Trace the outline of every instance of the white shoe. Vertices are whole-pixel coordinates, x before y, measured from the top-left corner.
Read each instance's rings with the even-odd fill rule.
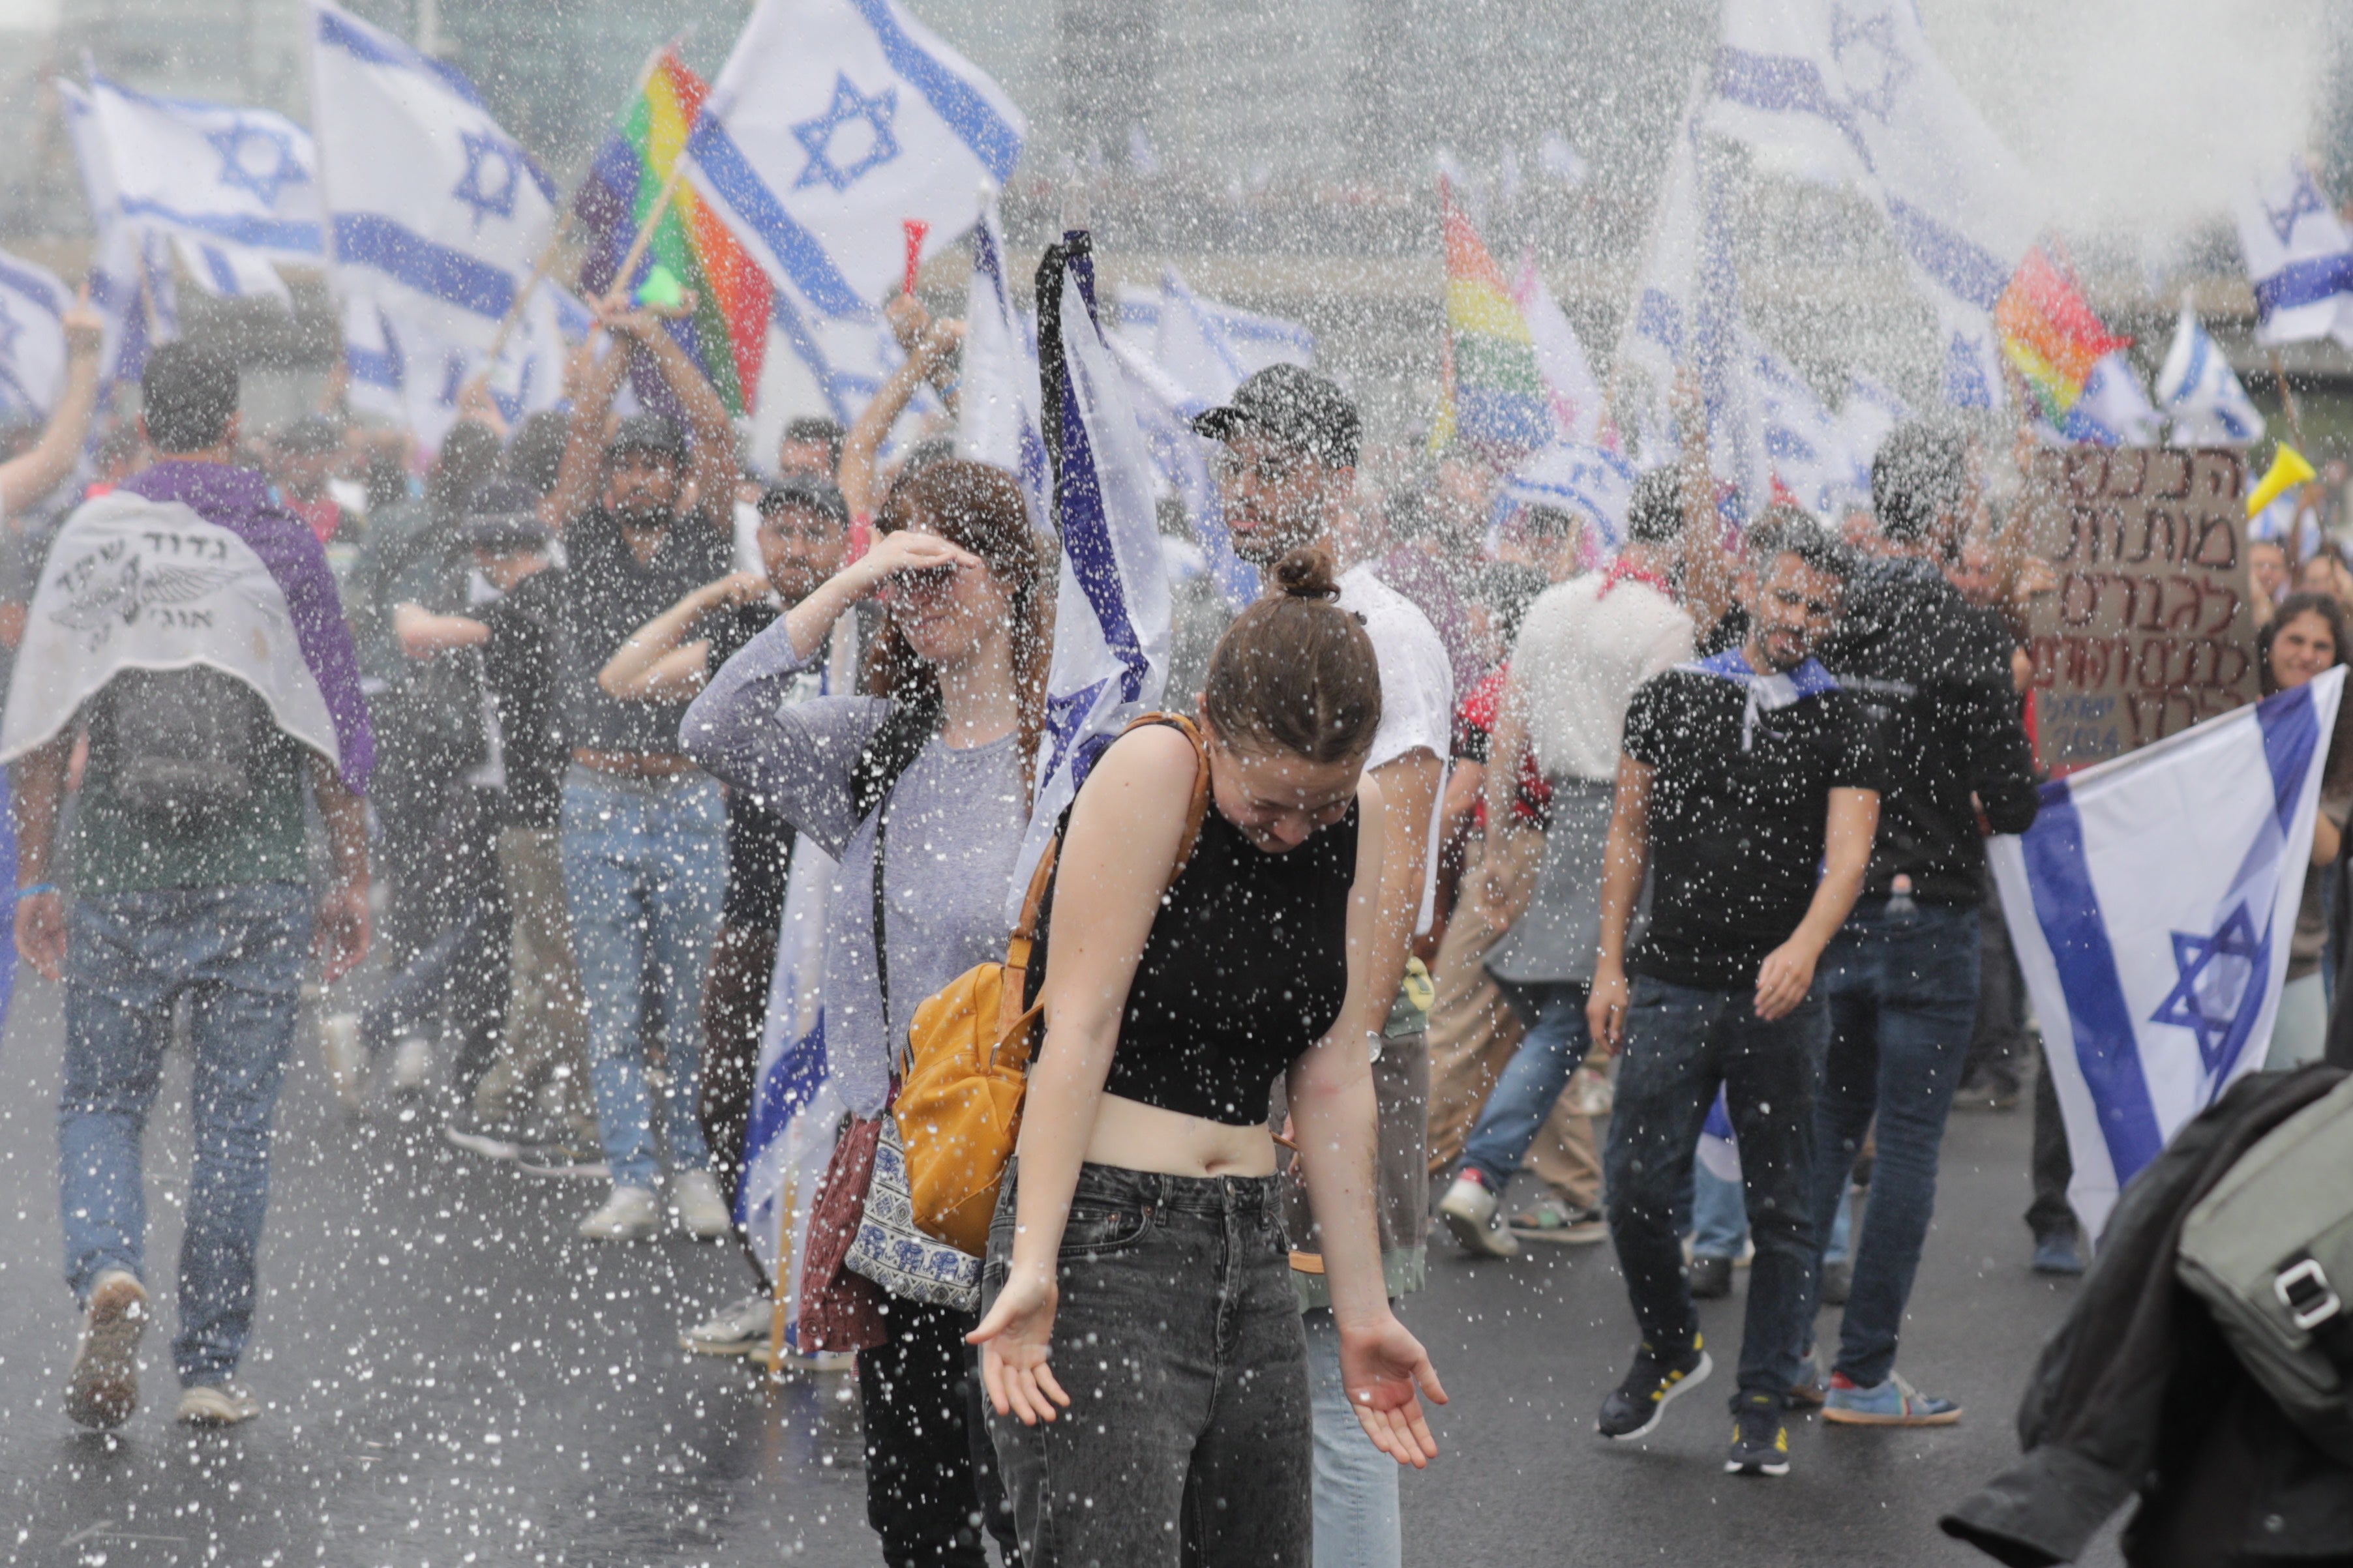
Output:
[[[775,1303],[766,1294],[753,1294],[722,1308],[706,1321],[680,1335],[681,1347],[692,1353],[713,1355],[744,1355],[766,1346],[771,1337]]]
[[[1467,1171],[1456,1178],[1440,1204],[1438,1211],[1459,1243],[1472,1254],[1498,1257],[1516,1256],[1520,1249],[1519,1242],[1506,1226],[1498,1223],[1499,1195]]]
[[[576,1234],[588,1240],[618,1241],[644,1239],[654,1236],[659,1226],[661,1210],[652,1190],[638,1186],[616,1185],[605,1204],[579,1223]]]
[[[263,1412],[259,1401],[248,1391],[232,1381],[216,1384],[187,1386],[184,1391],[178,1405],[177,1419],[185,1425],[222,1427],[238,1425],[259,1416]]]
[[[102,1271],[94,1282],[65,1395],[65,1411],[77,1425],[105,1431],[121,1425],[135,1410],[137,1400],[137,1350],[149,1317],[148,1298],[140,1281],[128,1271],[117,1268]]]
[[[361,1019],[356,1013],[341,1013],[328,1016],[320,1022],[320,1039],[322,1055],[338,1100],[348,1110],[363,1109],[365,1054],[361,1039]]]
[[[397,1093],[410,1094],[419,1092],[426,1088],[430,1077],[433,1064],[431,1047],[424,1037],[412,1036],[400,1041],[396,1047],[391,1074],[391,1085]]]
[[[723,1239],[733,1234],[732,1214],[713,1176],[708,1171],[689,1170],[673,1173],[670,1183],[670,1202],[685,1229],[698,1239],[710,1240]]]

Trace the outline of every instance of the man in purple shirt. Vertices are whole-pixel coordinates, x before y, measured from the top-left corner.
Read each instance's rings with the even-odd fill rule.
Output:
[[[260,1403],[235,1379],[257,1302],[255,1266],[266,1206],[273,1111],[289,1061],[306,965],[315,942],[330,982],[357,964],[367,948],[367,869],[362,795],[374,754],[351,644],[320,542],[255,473],[237,468],[238,379],[235,367],[183,343],[153,353],[142,376],[143,430],[162,459],[68,521],[53,549],[9,696],[16,769],[18,952],[45,976],[64,982],[66,1041],[58,1115],[61,1203],[69,1279],[87,1315],[64,1398],[69,1415],[86,1427],[119,1426],[136,1408],[137,1346],[152,1313],[145,1279],[142,1147],[178,998],[188,999],[195,1141],[179,1270],[179,1331],[172,1346],[184,1423],[228,1426],[259,1415]],[[90,746],[63,866],[56,839],[69,757],[79,734]],[[304,786],[325,826],[334,872],[323,892],[311,887]],[[299,657],[268,659],[263,630],[228,647],[222,622],[248,610],[249,627],[285,628]]]

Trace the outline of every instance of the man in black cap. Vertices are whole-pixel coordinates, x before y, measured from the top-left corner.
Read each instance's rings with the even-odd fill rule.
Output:
[[[349,520],[328,486],[346,458],[344,429],[337,422],[316,415],[306,416],[274,433],[269,439],[270,476],[287,507],[304,521],[323,545],[335,542]]]
[[[1381,673],[1383,713],[1366,767],[1378,780],[1393,827],[1383,858],[1374,986],[1398,998],[1373,1065],[1380,1122],[1377,1211],[1387,1280],[1393,1298],[1421,1288],[1427,1217],[1428,1010],[1432,989],[1419,959],[1409,963],[1409,939],[1429,922],[1426,867],[1453,707],[1452,666],[1427,616],[1376,577],[1368,564],[1356,564],[1340,577],[1340,605],[1360,616],[1373,642]],[[1237,554],[1265,572],[1292,549],[1314,545],[1340,557],[1338,538],[1355,509],[1361,421],[1352,399],[1330,379],[1301,366],[1278,363],[1250,375],[1228,404],[1199,416],[1193,428],[1223,447],[1213,462],[1224,517]],[[1342,1387],[1342,1363],[1352,1355],[1347,1328],[1334,1321],[1304,1203],[1296,1190],[1288,1194],[1286,1224],[1295,1243],[1293,1279],[1306,1310],[1316,1448],[1315,1535],[1318,1560],[1394,1565],[1400,1558],[1396,1464],[1364,1440]]]
[[[677,737],[686,701],[619,701],[598,686],[597,674],[635,631],[694,589],[729,574],[733,552],[732,506],[737,472],[733,430],[723,404],[657,318],[641,311],[606,315],[613,349],[582,378],[562,470],[543,512],[563,535],[568,566],[558,665],[559,706],[572,754],[561,805],[564,871],[589,1016],[589,1070],[612,1188],[609,1199],[580,1225],[588,1239],[624,1240],[651,1237],[659,1224],[648,1041],[655,1031],[645,1011],[647,971],[659,968],[667,1071],[660,1085],[671,1163],[670,1199],[686,1228],[700,1237],[726,1237],[731,1224],[697,1117],[703,1042],[700,994],[720,925],[727,870],[723,792],[681,753]],[[632,363],[652,371],[687,417],[692,441],[665,415],[635,415],[607,431],[607,416],[622,370]]]

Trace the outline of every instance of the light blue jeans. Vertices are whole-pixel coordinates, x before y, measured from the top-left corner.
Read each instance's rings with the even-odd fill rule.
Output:
[[[1736,1258],[1747,1240],[1748,1228],[1744,1194],[1739,1184],[1718,1177],[1695,1159],[1694,1166],[1693,1234],[1692,1246],[1694,1257]],[[1826,1267],[1847,1259],[1851,1228],[1851,1204],[1841,1203],[1837,1209],[1823,1261]]]
[[[263,882],[207,888],[153,889],[78,899],[69,913],[65,991],[66,1041],[58,1114],[60,1201],[68,1283],[84,1302],[100,1273],[123,1268],[145,1282],[142,1139],[159,1086],[175,1000],[186,997],[194,1062],[191,1100],[195,1142],[179,1267],[174,1369],[185,1385],[220,1383],[235,1373],[252,1326],[257,1256],[267,1207],[272,1120],[288,1063],[313,922],[313,895],[300,883]]]
[[[1314,1432],[1313,1477],[1314,1568],[1399,1568],[1402,1557],[1398,1462],[1373,1445],[1350,1406],[1343,1385],[1336,1321],[1329,1308],[1314,1308],[1303,1312]]]
[[[672,1166],[680,1170],[706,1170],[711,1161],[698,1117],[704,1043],[701,1005],[704,981],[719,929],[727,872],[723,795],[717,782],[699,773],[659,780],[621,777],[575,765],[566,773],[560,849],[588,1020],[588,1068],[607,1161],[614,1184],[652,1188],[658,1172],[646,1068],[646,979],[654,974],[662,998],[661,1027],[668,1060],[665,1121]]]
[[[1530,985],[1536,1017],[1492,1091],[1464,1146],[1461,1165],[1479,1171],[1492,1193],[1503,1194],[1591,1044],[1585,1011],[1590,986],[1578,982]]]

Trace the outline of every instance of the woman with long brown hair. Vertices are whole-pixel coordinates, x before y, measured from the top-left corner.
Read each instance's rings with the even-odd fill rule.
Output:
[[[889,1098],[892,1061],[917,1005],[965,969],[1001,955],[1009,879],[1028,819],[1050,651],[1055,563],[1051,543],[1030,527],[1014,478],[985,464],[947,458],[901,480],[881,509],[873,543],[722,668],[686,715],[681,742],[698,763],[733,786],[754,792],[839,861],[838,890],[828,905],[824,984],[828,1076],[855,1115],[880,1116]],[[884,1314],[888,1342],[858,1355],[866,1429],[869,1516],[891,1564],[985,1564],[976,1519],[1003,1532],[1002,1510],[980,1502],[970,1355],[962,1341],[976,1319],[958,1309],[892,1297]],[[795,676],[819,664],[838,621],[870,602],[881,607],[863,696],[822,697],[786,707],[781,700]]]

